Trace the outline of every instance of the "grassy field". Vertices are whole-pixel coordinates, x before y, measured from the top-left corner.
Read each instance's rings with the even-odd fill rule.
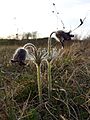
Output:
[[[51,72],[52,84],[53,88],[52,91],[52,95],[50,99],[48,99],[47,76],[48,73],[47,66],[46,62],[43,62],[41,67],[41,71],[42,89],[42,97],[43,101],[40,105],[38,98],[37,76],[37,70],[35,65],[31,61],[28,66],[22,67],[17,64],[11,65],[10,60],[15,50],[16,49],[21,45],[19,44],[4,45],[0,45],[0,120],[90,120],[90,41],[88,40],[89,41],[77,42],[73,42],[69,47],[69,45],[65,47],[65,49],[60,51],[57,57],[53,61],[51,67]],[[53,48],[56,45],[58,52],[60,48],[59,44],[54,43],[52,46]],[[40,44],[35,44],[39,47],[44,47],[44,45],[42,42],[43,46]],[[45,47],[47,48],[46,44]]]

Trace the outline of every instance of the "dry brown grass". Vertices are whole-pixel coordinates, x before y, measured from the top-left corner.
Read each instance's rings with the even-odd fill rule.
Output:
[[[36,69],[35,65],[31,63],[26,67],[21,67],[18,65],[13,65],[9,62],[13,55],[14,51],[18,46],[0,46],[0,56],[1,54],[0,61],[0,119],[3,120],[34,120],[85,120],[89,120],[90,118],[90,42],[74,42],[70,47],[66,47],[59,55],[54,61],[52,65],[52,74],[53,88],[52,97],[48,102],[47,93],[47,67],[46,63],[43,63],[42,68],[43,93],[43,101],[42,105],[39,104],[38,97],[37,87],[36,76]],[[38,108],[43,108],[41,109]]]

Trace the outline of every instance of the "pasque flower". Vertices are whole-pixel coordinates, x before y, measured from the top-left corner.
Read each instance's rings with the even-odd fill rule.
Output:
[[[25,66],[25,62],[24,64],[25,60],[33,61],[32,62],[36,65],[37,71],[37,81],[38,87],[39,101],[41,104],[42,100],[42,88],[41,73],[41,64],[46,58],[45,57],[47,56],[47,52],[45,50],[39,49],[36,48],[35,45],[32,44],[32,43],[28,43],[26,44],[22,47],[18,48],[15,52],[13,56],[13,60],[12,58],[11,62],[17,62],[21,65],[23,64],[21,64],[22,62]]]

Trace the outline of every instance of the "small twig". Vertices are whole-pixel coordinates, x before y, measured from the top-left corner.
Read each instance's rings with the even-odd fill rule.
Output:
[[[75,68],[72,73],[68,80],[67,79],[66,87],[67,85],[75,73],[78,68]]]
[[[22,119],[22,117],[25,111],[28,104],[29,99],[31,94],[31,92],[30,92],[28,97],[23,106],[21,115],[20,116],[18,119],[18,120]]]
[[[47,111],[48,111],[51,116],[54,116],[52,117],[56,120],[59,120],[52,114],[54,113],[51,113],[46,104],[48,103],[46,101],[45,103],[45,107]]]

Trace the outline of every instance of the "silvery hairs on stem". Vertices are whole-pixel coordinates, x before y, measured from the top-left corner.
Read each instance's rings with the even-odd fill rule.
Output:
[[[51,62],[52,63],[56,58],[57,60],[58,55],[59,57],[60,51],[57,51],[59,50],[55,47],[56,48],[52,48],[50,52],[50,54],[48,54],[45,58],[47,62]]]

